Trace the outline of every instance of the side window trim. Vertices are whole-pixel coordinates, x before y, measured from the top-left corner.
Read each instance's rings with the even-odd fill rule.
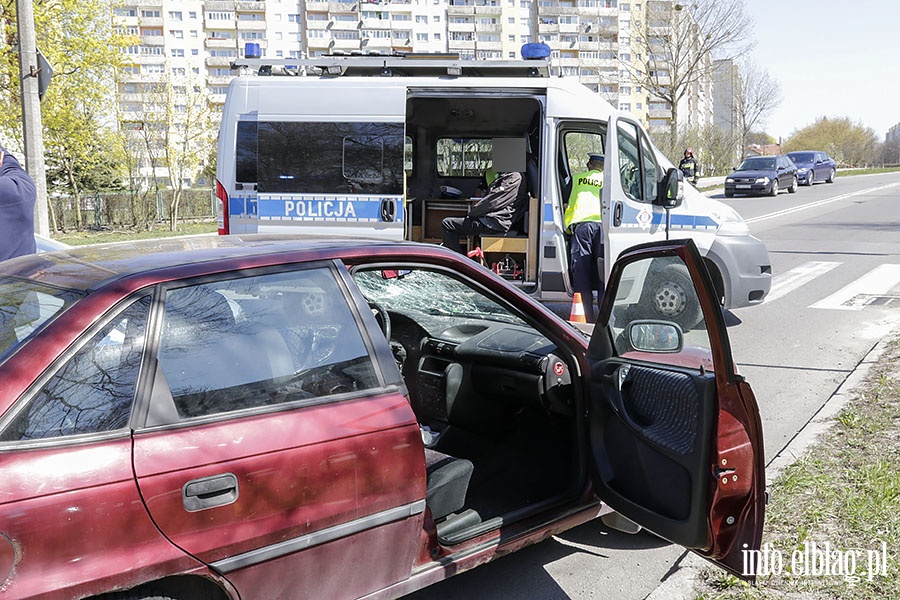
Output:
[[[151,296],[145,288],[121,300],[100,319],[84,332],[40,374],[16,402],[13,410],[6,413],[0,421],[0,436],[4,433],[9,425],[25,410],[32,404],[40,393],[63,368],[71,362],[100,332],[141,300]],[[111,430],[80,434],[15,441],[0,441],[0,448],[11,445],[17,448],[42,447],[49,445],[63,445],[96,441],[128,436],[134,425],[134,417],[141,381],[144,376],[148,345],[151,337],[151,332],[148,319],[144,324],[144,342],[141,353],[142,354],[136,377],[129,418],[124,426]],[[152,313],[152,298],[148,313]]]
[[[141,396],[144,401],[140,409],[139,418],[134,425],[135,429],[173,428],[231,419],[238,415],[283,411],[336,402],[357,399],[363,396],[390,392],[391,384],[386,384],[381,362],[370,341],[368,331],[361,321],[357,300],[346,282],[346,270],[338,260],[325,260],[312,263],[281,265],[220,273],[159,285],[154,302],[154,315],[152,323],[152,334],[154,342],[147,353],[145,375],[142,381]],[[243,279],[317,270],[329,273],[341,293],[340,303],[348,309],[371,362],[376,382],[374,386],[354,391],[291,399],[270,404],[250,405],[232,410],[225,410],[190,416],[179,416],[175,421],[159,416],[173,413],[167,410],[159,411],[150,407],[150,402],[173,396],[159,359],[165,318],[165,295],[175,290]],[[163,385],[166,389],[156,389]]]

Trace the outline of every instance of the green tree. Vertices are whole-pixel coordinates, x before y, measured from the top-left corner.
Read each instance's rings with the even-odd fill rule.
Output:
[[[838,118],[819,117],[814,123],[793,133],[783,144],[783,150],[787,152],[801,150],[821,150],[831,155],[839,165],[851,167],[872,164],[878,159],[880,143],[873,129],[853,122],[848,117]]]
[[[129,154],[125,161],[133,191],[141,188],[155,192],[158,198],[165,187],[167,192],[169,226],[172,231],[176,230],[179,216],[180,204],[190,182],[197,181],[207,170],[206,163],[215,146],[216,116],[209,102],[206,89],[201,79],[173,73],[173,66],[167,63],[166,68],[155,80],[140,84],[140,102],[130,111],[121,115],[123,125],[120,146]],[[149,197],[143,194],[144,201]]]
[[[116,155],[107,150],[114,145],[112,134],[115,127],[115,90],[113,85],[115,69],[120,62],[121,49],[134,42],[135,38],[117,33],[112,28],[110,0],[56,0],[35,3],[35,28],[40,49],[54,69],[54,77],[42,101],[41,110],[44,129],[45,160],[48,166],[48,188],[63,192],[69,196],[74,206],[75,228],[82,228],[81,197],[85,192],[96,191],[91,186],[108,179],[109,170],[117,171],[117,166],[109,162]],[[18,97],[18,69],[15,45],[15,0],[0,0],[0,11],[9,16],[4,22],[6,42],[2,58],[10,77],[3,84],[3,113],[0,117],[0,129],[6,137],[17,140],[21,139],[21,113]],[[51,221],[57,221],[51,206]]]

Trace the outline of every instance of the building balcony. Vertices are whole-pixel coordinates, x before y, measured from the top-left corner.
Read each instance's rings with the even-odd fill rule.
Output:
[[[139,17],[139,22],[141,27],[152,28],[163,28],[165,24],[162,17]]]
[[[266,9],[266,2],[262,1],[238,1],[234,2],[235,10],[239,12],[258,12],[265,13]]]
[[[368,18],[361,21],[363,29],[368,30],[387,30],[391,28],[391,21],[387,19],[382,19]]]
[[[475,15],[474,6],[460,5],[451,5],[447,6],[447,16],[458,15]]]
[[[205,65],[208,67],[230,67],[231,63],[236,59],[229,57],[207,57],[205,60]]]
[[[146,35],[141,37],[141,45],[148,46],[165,46],[165,37],[161,35]]]
[[[499,41],[475,41],[475,50],[495,50],[499,51],[503,49],[503,42]]]
[[[233,48],[237,47],[236,39],[226,38],[207,38],[205,41],[205,48],[210,49]]]
[[[467,33],[475,31],[475,26],[474,22],[470,23],[448,23],[447,26],[449,32],[463,32]]]
[[[671,119],[672,115],[671,109],[665,108],[652,108],[647,111],[649,118],[667,119]]]
[[[461,50],[468,50],[473,51],[475,48],[475,41],[449,40],[448,43],[448,48],[450,51]]]
[[[343,50],[347,51],[352,50],[359,50],[361,46],[359,39],[335,39],[333,44],[331,47],[335,50]]]
[[[241,31],[263,31],[263,32],[267,30],[267,25],[266,21],[238,21],[237,29]]]
[[[333,26],[333,22],[329,21],[317,20],[306,20],[306,28],[309,30],[325,30],[329,29]]]
[[[328,10],[333,13],[356,13],[358,4],[357,2],[328,2]]]
[[[204,7],[206,11],[234,11],[236,3],[232,0],[231,1],[225,0],[208,0],[204,3]]]
[[[560,27],[557,23],[547,24],[542,23],[538,25],[538,33],[540,34],[559,33]]]
[[[495,15],[500,16],[502,13],[502,6],[475,6],[474,14],[479,15]]]
[[[329,3],[324,1],[307,0],[305,7],[306,12],[327,12],[329,7]]]
[[[502,25],[498,24],[481,24],[475,23],[475,32],[494,33],[502,33]]]
[[[205,19],[204,22],[205,27],[209,30],[228,30],[233,31],[237,29],[237,25],[235,21],[231,20],[213,20]]]
[[[228,85],[233,78],[232,76],[206,76],[206,85],[211,87],[215,87]]]

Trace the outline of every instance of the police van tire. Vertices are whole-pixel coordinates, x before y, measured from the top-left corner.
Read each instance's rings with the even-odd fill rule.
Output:
[[[702,319],[701,308],[694,293],[694,284],[683,266],[677,265],[670,265],[656,272],[652,272],[648,275],[649,281],[646,289],[650,296],[648,300],[653,319],[659,319],[676,323],[686,332],[697,325]]]

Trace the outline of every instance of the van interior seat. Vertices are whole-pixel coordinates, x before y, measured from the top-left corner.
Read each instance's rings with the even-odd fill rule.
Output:
[[[431,510],[433,518],[437,521],[461,509],[464,505],[469,482],[474,469],[473,463],[467,459],[456,458],[426,447],[425,452],[427,485],[426,498],[426,505]]]

